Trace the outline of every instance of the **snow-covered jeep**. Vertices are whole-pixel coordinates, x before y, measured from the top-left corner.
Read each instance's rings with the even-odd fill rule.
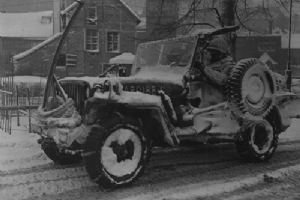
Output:
[[[271,158],[277,147],[279,134],[285,131],[290,125],[290,119],[286,111],[289,102],[296,96],[286,90],[284,79],[279,75],[271,71],[265,64],[254,58],[240,60],[231,70],[223,91],[215,89],[215,85],[208,80],[204,71],[200,74],[203,78],[183,83],[183,76],[194,67],[197,54],[205,49],[213,37],[235,31],[237,27],[225,27],[211,32],[139,44],[136,54],[136,60],[130,77],[69,77],[53,82],[57,89],[53,94],[48,107],[39,109],[39,117],[42,130],[40,142],[45,153],[54,161],[62,164],[79,162],[83,158],[87,172],[92,180],[106,187],[122,185],[133,182],[143,172],[151,154],[152,147],[178,146],[184,141],[204,143],[235,142],[238,153],[247,160],[264,161]],[[195,97],[199,99],[199,103],[191,105],[188,99],[189,91],[193,90]]]

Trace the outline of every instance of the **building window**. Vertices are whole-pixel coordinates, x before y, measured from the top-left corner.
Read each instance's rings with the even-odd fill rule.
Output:
[[[119,32],[107,32],[107,52],[119,52],[120,50],[120,36]]]
[[[85,50],[91,52],[98,52],[99,50],[99,35],[97,30],[95,29],[86,29],[85,34]]]
[[[95,6],[91,6],[93,7],[87,7],[86,23],[86,24],[91,25],[97,25],[97,19],[98,21],[97,14],[97,7]]]
[[[52,16],[42,16],[41,20],[41,24],[51,24],[52,20]]]

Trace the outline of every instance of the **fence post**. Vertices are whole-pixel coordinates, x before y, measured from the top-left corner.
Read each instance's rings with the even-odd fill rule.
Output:
[[[29,107],[28,112],[29,126],[29,133],[31,133],[31,110]],[[30,90],[31,89],[27,88],[27,92],[28,104],[30,107]]]
[[[16,102],[18,108],[19,106],[19,92],[18,85],[16,85]],[[20,126],[20,118],[19,109],[17,109],[17,126]]]
[[[12,130],[12,122],[13,112],[11,109],[9,112],[9,120],[8,118],[9,122],[9,133],[11,136]],[[13,86],[11,82],[11,87],[12,85],[11,89],[11,93],[9,97],[9,105],[12,106],[13,104]]]

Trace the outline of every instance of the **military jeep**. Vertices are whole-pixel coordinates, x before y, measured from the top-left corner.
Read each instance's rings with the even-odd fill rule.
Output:
[[[288,112],[297,96],[287,90],[284,78],[280,75],[271,71],[264,63],[254,58],[244,59],[237,62],[231,69],[226,82],[223,87],[217,87],[202,70],[197,79],[184,79],[185,75],[196,67],[196,60],[202,60],[203,52],[214,37],[236,31],[238,27],[232,26],[209,31],[209,32],[140,44],[137,49],[135,62],[130,77],[107,77],[105,72],[99,77],[67,77],[58,81],[50,73],[46,90],[44,105],[40,107],[37,113],[41,129],[40,133],[41,137],[39,141],[45,153],[55,162],[61,164],[69,164],[79,162],[83,159],[87,171],[91,179],[105,187],[119,186],[133,182],[141,175],[147,164],[153,147],[172,147],[180,145],[186,141],[195,142],[201,144],[227,142],[234,142],[241,157],[250,161],[266,161],[272,157],[277,147],[279,134],[285,131],[290,125],[290,119],[293,114]],[[52,88],[51,92],[47,93],[47,88]]]

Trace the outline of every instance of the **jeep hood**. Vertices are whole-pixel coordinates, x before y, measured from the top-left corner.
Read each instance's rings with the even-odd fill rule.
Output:
[[[61,79],[60,78],[60,82],[84,82],[88,83],[91,88],[95,85],[103,83],[106,80],[111,80],[111,79],[115,80],[119,80],[122,84],[131,83],[166,83],[171,84],[178,85],[182,86],[182,78],[188,69],[187,67],[183,68],[184,67],[168,66],[164,66],[160,67],[146,67],[142,69],[138,70],[138,72],[132,76],[128,77],[87,77],[89,76],[81,77],[68,77]]]

